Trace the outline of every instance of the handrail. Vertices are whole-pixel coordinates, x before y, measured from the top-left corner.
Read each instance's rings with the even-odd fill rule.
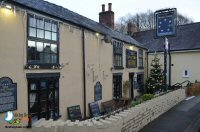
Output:
[[[183,86],[183,84],[187,82],[189,84],[190,84],[192,83],[188,80],[186,80],[181,83],[177,83],[171,86],[172,87],[179,85],[177,86]]]
[[[191,85],[192,83],[188,80],[186,80],[181,83],[177,83],[171,86],[172,87],[178,87],[176,86],[182,87],[184,83],[188,82],[187,83],[187,85]]]

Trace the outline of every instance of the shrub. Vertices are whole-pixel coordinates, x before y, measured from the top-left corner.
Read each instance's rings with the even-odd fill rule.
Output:
[[[149,100],[155,97],[154,96],[153,94],[145,94],[142,96],[142,100],[145,101]]]
[[[200,83],[196,83],[192,84],[192,85],[188,87],[188,91],[187,92],[189,96],[197,95],[200,94]]]

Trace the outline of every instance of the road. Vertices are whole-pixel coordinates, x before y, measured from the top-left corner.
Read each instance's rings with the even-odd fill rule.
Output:
[[[171,109],[170,110],[159,117],[140,130],[139,132],[200,132],[200,95],[189,100],[185,100]]]

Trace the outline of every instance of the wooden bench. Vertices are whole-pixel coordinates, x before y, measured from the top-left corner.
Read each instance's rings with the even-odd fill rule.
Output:
[[[107,114],[119,109],[123,109],[128,107],[130,105],[131,101],[132,100],[127,99],[123,99],[123,98],[119,100],[111,100],[104,102],[101,103],[102,109],[102,114]]]
[[[102,110],[102,114],[106,114],[111,112],[115,110],[116,109],[116,105],[115,102],[116,104],[115,100],[108,100],[110,101],[102,102],[101,104]]]

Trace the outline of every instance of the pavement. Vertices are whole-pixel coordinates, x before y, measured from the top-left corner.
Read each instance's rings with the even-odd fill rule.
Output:
[[[138,132],[200,132],[200,95],[189,100],[185,100],[180,103],[162,115],[147,125]]]

